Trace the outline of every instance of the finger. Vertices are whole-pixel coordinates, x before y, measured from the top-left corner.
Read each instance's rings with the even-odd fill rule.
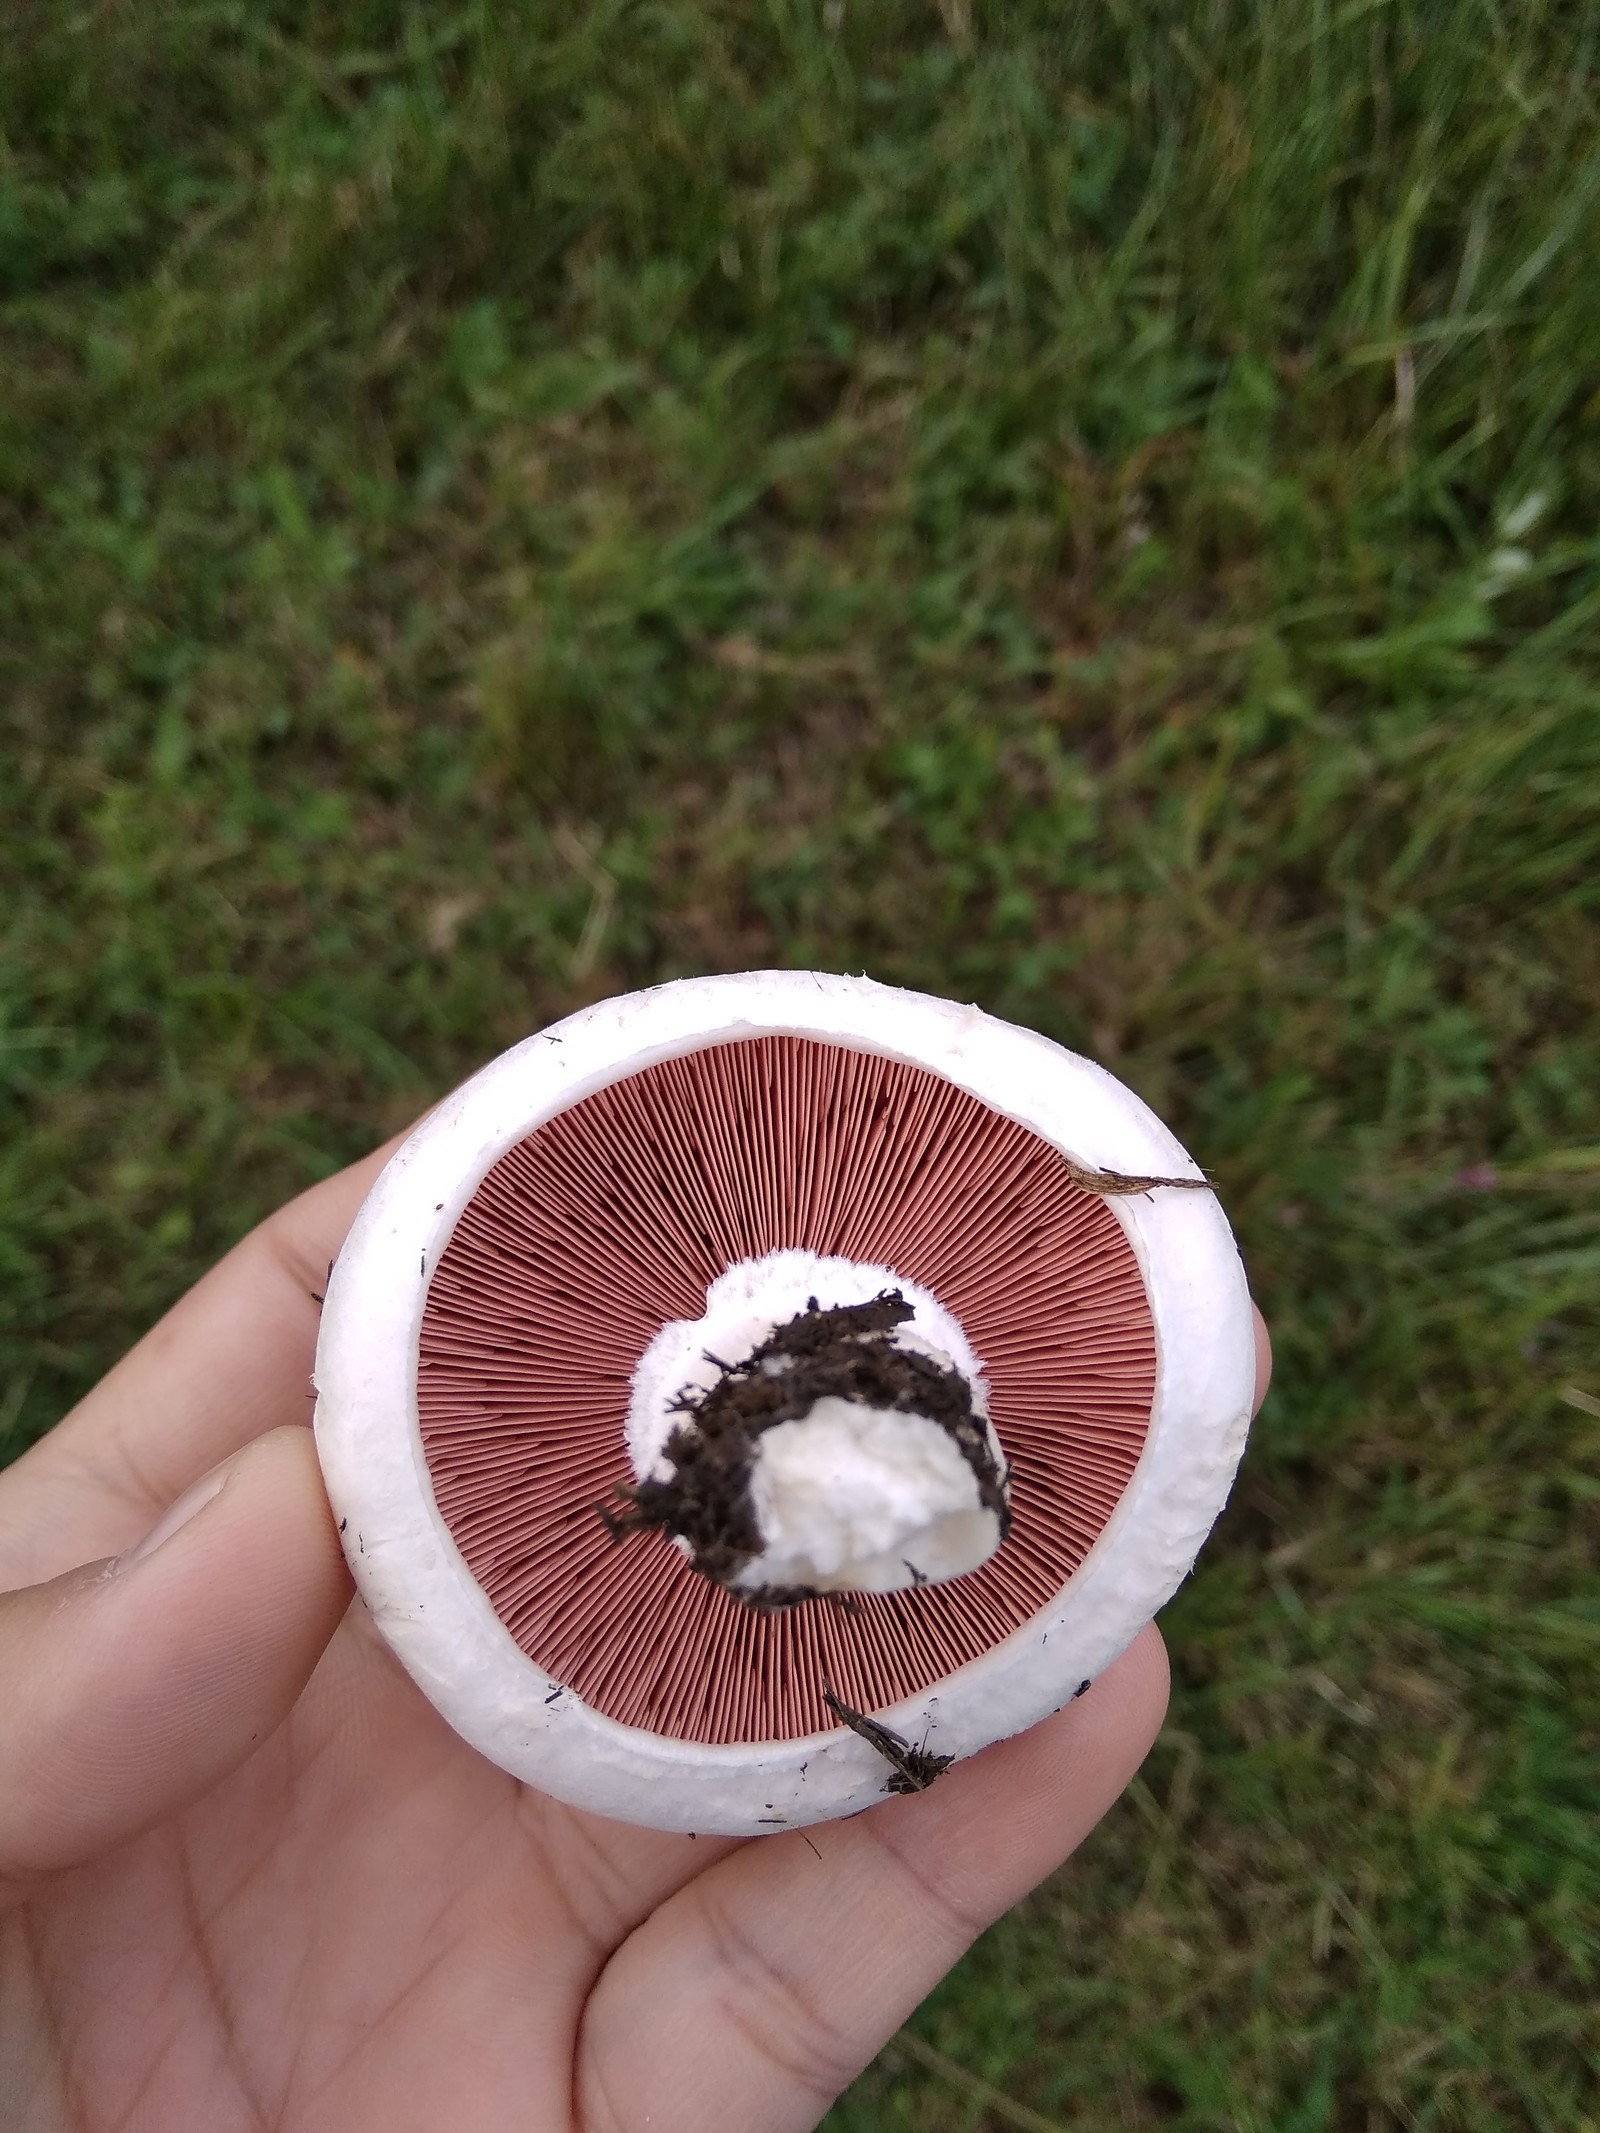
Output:
[[[573,1965],[569,1980],[581,2002],[615,1948],[658,1907],[698,1875],[750,1839],[703,1833],[696,1837],[626,1824],[577,1809],[523,1786],[518,1804],[518,1818],[530,1850],[542,1860],[554,1901],[546,1901],[547,1918],[558,1914],[577,1931],[570,1936]]]
[[[0,1477],[0,1588],[34,1582],[128,1545],[197,1477],[269,1429],[308,1422],[320,1294],[356,1211],[398,1141],[392,1142],[294,1199],[251,1232],[164,1316],[62,1422]]]
[[[1265,1320],[1259,1308],[1253,1305],[1256,1365],[1255,1386],[1252,1407],[1252,1415],[1258,1414],[1270,1389],[1273,1367],[1273,1358],[1270,1334]]]
[[[1153,1743],[1165,1710],[1168,1674],[1159,1634],[1151,1627],[1086,1694],[1049,1721],[962,1764],[922,1796],[892,1800],[851,1820],[746,1846],[687,1886],[626,1941],[602,1974],[585,2014],[575,2071],[578,2121],[602,2133],[750,2133],[798,2133],[812,2127],[976,1936],[1067,1857],[1118,1796]]]
[[[0,1877],[16,1885],[41,1872],[90,1859],[197,1798],[246,1757],[284,1719],[341,1618],[351,1590],[307,1430],[271,1432],[206,1479],[127,1555],[0,1598]]]

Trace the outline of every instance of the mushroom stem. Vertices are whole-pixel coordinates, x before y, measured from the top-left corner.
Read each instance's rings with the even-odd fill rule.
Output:
[[[1002,1542],[1011,1521],[1006,1466],[990,1424],[980,1367],[954,1323],[932,1298],[881,1269],[789,1251],[739,1270],[712,1287],[703,1320],[666,1326],[637,1374],[630,1430],[638,1477],[615,1491],[621,1509],[602,1512],[616,1535],[656,1528],[674,1539],[701,1573],[754,1605],[771,1608],[828,1593],[898,1590],[940,1581],[976,1569]],[[809,1293],[802,1309],[781,1311],[781,1298],[802,1277],[847,1296],[825,1303]],[[664,1399],[663,1345],[674,1361],[700,1367]],[[850,1301],[869,1279],[884,1286]]]

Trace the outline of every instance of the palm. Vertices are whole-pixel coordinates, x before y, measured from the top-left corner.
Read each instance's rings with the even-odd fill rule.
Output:
[[[974,1936],[1075,1846],[1138,1767],[1164,1706],[1165,1665],[1153,1631],[1057,1718],[956,1768],[933,1790],[824,1829],[751,1841],[663,1836],[580,1814],[518,1784],[452,1735],[385,1650],[348,1584],[302,1421],[316,1314],[309,1295],[384,1151],[288,1207],[210,1274],[61,1427],[0,1480],[0,1966],[0,2092],[20,2098],[19,2130],[299,2133],[488,2133],[499,2127],[594,2133],[804,2133]],[[228,1477],[180,1530],[109,1575],[96,1560],[126,1549],[161,1507],[220,1459]]]
[[[517,1784],[458,1741],[404,1679],[359,1614],[351,1611],[286,1724],[208,1797],[110,1856],[51,1882],[17,1921],[42,2027],[72,2046],[78,2108],[89,2126],[122,2126],[133,2098],[152,2126],[242,2128],[567,2126],[577,2115],[573,2087],[579,2026],[590,1990],[611,1954],[655,1901],[727,1845],[639,1831],[570,1811]],[[589,2122],[606,2123],[595,2097],[580,2106]]]

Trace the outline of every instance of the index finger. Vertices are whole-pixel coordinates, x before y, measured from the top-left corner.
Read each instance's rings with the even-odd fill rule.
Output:
[[[0,1590],[31,1583],[119,1550],[137,1538],[191,1482],[247,1443],[279,1426],[309,1422],[314,1397],[311,1384],[321,1293],[354,1215],[404,1133],[290,1201],[254,1229],[174,1305],[62,1422],[0,1477]]]

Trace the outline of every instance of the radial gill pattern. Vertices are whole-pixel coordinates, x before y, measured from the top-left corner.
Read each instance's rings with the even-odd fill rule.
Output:
[[[467,1205],[431,1278],[418,1355],[421,1436],[438,1506],[473,1574],[519,1646],[555,1679],[614,1720],[665,1735],[705,1743],[788,1738],[833,1728],[823,1686],[863,1713],[925,1689],[1002,1640],[1049,1600],[1083,1559],[1127,1485],[1148,1428],[1156,1365],[1152,1321],[1132,1249],[1108,1205],[1074,1183],[1048,1143],[928,1070],[806,1038],[775,1036],[723,1044],[648,1067],[583,1100],[532,1132],[494,1164]],[[987,1370],[995,1424],[1011,1463],[1014,1521],[1007,1541],[980,1570],[941,1586],[759,1613],[704,1580],[658,1532],[613,1540],[595,1508],[630,1470],[622,1432],[634,1364],[665,1319],[698,1317],[707,1285],[736,1262],[785,1246],[875,1261],[925,1285],[958,1317]]]

